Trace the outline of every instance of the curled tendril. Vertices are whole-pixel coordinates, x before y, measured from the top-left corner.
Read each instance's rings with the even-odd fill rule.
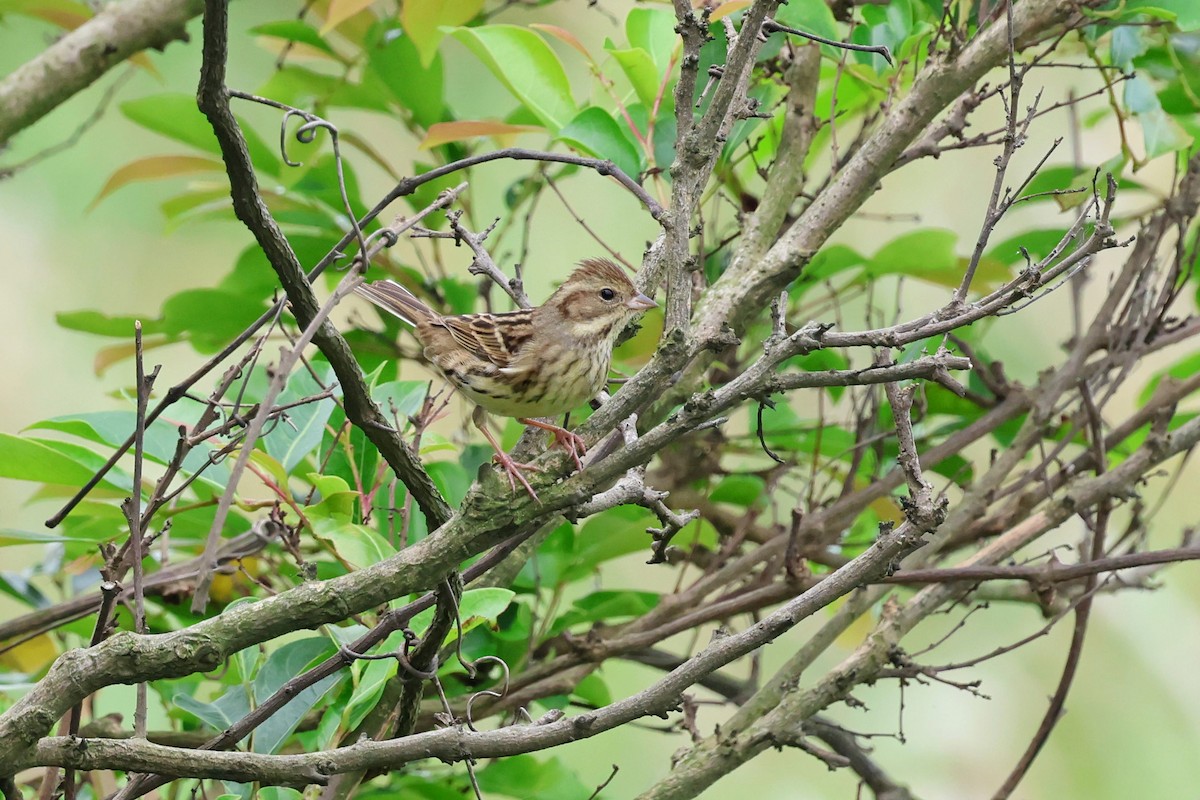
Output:
[[[395,245],[399,239],[395,231],[390,228],[383,227],[366,236],[364,242],[369,245],[377,238],[383,238],[386,242],[385,247],[389,248]]]
[[[289,108],[284,111],[280,127],[280,151],[282,159],[287,166],[296,167],[301,166],[301,162],[292,161],[287,152],[288,131],[288,124],[291,118],[298,117],[305,122],[294,132],[295,139],[302,144],[309,144],[314,141],[318,130],[323,129],[327,130],[335,143],[339,132],[333,124],[308,112],[293,108]]]
[[[471,695],[467,702],[465,710],[465,724],[473,732],[478,732],[473,723],[472,709],[475,701],[481,697],[503,698],[508,692],[510,680],[510,668],[502,658],[496,656],[484,655],[471,664],[472,671],[476,670],[480,664],[486,662],[499,664],[503,671],[503,680],[499,691],[492,689],[485,689]],[[527,711],[524,716],[528,716]]]

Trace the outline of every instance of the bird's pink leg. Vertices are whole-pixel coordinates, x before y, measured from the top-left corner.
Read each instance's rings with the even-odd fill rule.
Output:
[[[518,421],[526,425],[546,430],[554,435],[556,444],[562,447],[572,458],[578,470],[582,470],[583,466],[579,456],[586,454],[586,443],[582,438],[573,432],[560,426],[534,419],[526,418],[519,418]]]
[[[517,462],[504,451],[487,427],[481,406],[477,408],[472,418],[474,422],[494,449],[495,453],[493,460],[504,468],[512,490],[515,491],[517,480],[535,501],[540,502],[540,499],[521,471],[524,470],[541,472],[541,468],[530,464]]]

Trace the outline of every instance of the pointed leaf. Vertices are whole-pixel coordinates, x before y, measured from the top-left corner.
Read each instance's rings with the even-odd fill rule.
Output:
[[[456,28],[452,34],[473,52],[518,100],[552,131],[558,131],[573,117],[576,108],[565,71],[556,54],[542,38],[528,29],[511,25],[488,25],[475,28]]]
[[[558,39],[582,54],[589,62],[593,62],[592,57],[580,40],[571,32],[558,26],[550,24],[532,23],[528,26],[541,32]]]
[[[463,120],[465,121],[439,122],[430,126],[425,137],[419,145],[419,149],[426,150],[447,143],[485,136],[496,137],[502,141],[523,133],[544,132],[543,127],[527,125],[515,125],[493,120]]]
[[[327,15],[320,32],[323,36],[345,21],[368,8],[372,5],[373,0],[330,0]]]
[[[483,7],[485,0],[405,0],[402,6],[400,16],[403,29],[413,41],[419,53],[421,64],[427,67],[432,63],[440,43],[445,34],[441,29],[463,25],[473,19]]]
[[[104,198],[118,189],[130,183],[161,179],[203,172],[224,172],[223,163],[217,159],[195,156],[172,155],[170,156],[153,156],[135,160],[120,167],[110,176],[88,207],[89,211],[96,207]]]
[[[637,149],[625,134],[620,124],[605,110],[595,106],[591,106],[578,113],[560,133],[558,138],[595,157],[610,160],[626,174],[636,179],[641,170],[642,162]]]

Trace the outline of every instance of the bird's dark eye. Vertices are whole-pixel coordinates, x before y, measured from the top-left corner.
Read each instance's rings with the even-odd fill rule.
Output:
[[[611,301],[615,298],[616,294],[614,290],[606,287],[601,290],[600,293],[601,298],[606,301]]]

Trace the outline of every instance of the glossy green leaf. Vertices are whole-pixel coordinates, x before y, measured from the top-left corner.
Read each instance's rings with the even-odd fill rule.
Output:
[[[1048,229],[1027,231],[995,244],[985,254],[985,258],[992,259],[1008,265],[1023,264],[1025,260],[1020,248],[1025,248],[1034,261],[1040,260],[1053,251],[1067,232],[1065,229]]]
[[[825,0],[790,0],[786,4],[779,7],[775,15],[776,19],[782,24],[830,39],[839,40],[842,36],[828,4]],[[842,52],[828,45],[821,45],[822,53],[836,59],[840,57]],[[774,37],[791,36],[784,33],[773,33]]]
[[[54,430],[109,447],[118,447],[135,431],[136,417],[134,411],[104,411],[66,415],[33,423],[28,429]],[[198,407],[188,408],[189,403],[175,406],[173,423],[161,418],[146,426],[143,437],[143,447],[146,458],[164,465],[174,458],[179,439],[178,424],[185,419],[191,424],[193,415],[200,413]],[[208,456],[212,449],[212,445],[200,445],[192,450],[184,459],[182,467],[185,473],[192,473],[204,468],[204,480],[214,486],[223,487],[228,477],[228,466],[221,463],[208,465]]]
[[[607,112],[599,107],[589,106],[575,116],[560,133],[558,138],[590,155],[611,161],[626,174],[636,179],[642,167],[641,159],[635,146],[625,134],[621,125]]]
[[[679,41],[675,28],[677,24],[674,14],[666,8],[658,7],[639,6],[630,10],[625,21],[626,36],[630,46],[648,52],[660,75],[665,74],[670,62],[671,56]]]
[[[398,666],[395,660],[389,659],[362,661],[354,688],[341,713],[344,729],[353,731],[377,704],[386,683],[397,672]],[[395,631],[374,651],[378,653],[394,652],[405,644],[404,631]]]
[[[370,48],[368,52],[368,67],[379,79],[401,106],[409,110],[415,122],[426,129],[445,118],[443,90],[444,86],[442,60],[434,48],[433,56],[427,63],[423,62],[418,51],[418,47],[413,38],[398,31],[390,31],[381,36],[380,42]]]
[[[612,695],[603,679],[595,672],[589,674],[577,684],[572,692],[572,696],[582,702],[594,708],[601,708],[608,705],[612,702]]]
[[[574,116],[576,108],[565,71],[558,57],[542,37],[527,29],[511,25],[487,25],[474,28],[456,28],[452,34],[483,62],[501,83],[552,132],[557,132]]]
[[[53,443],[42,440],[0,433],[0,477],[79,487],[93,476],[93,470],[62,452],[61,443]]]
[[[658,94],[661,78],[650,54],[641,48],[620,49],[607,46],[608,51],[615,59],[628,80],[638,99],[647,108],[652,108]]]
[[[395,549],[377,532],[364,526],[342,522],[326,517],[313,518],[309,516],[314,530],[313,535],[329,544],[335,551],[340,559],[359,569],[376,564],[395,554]]]

